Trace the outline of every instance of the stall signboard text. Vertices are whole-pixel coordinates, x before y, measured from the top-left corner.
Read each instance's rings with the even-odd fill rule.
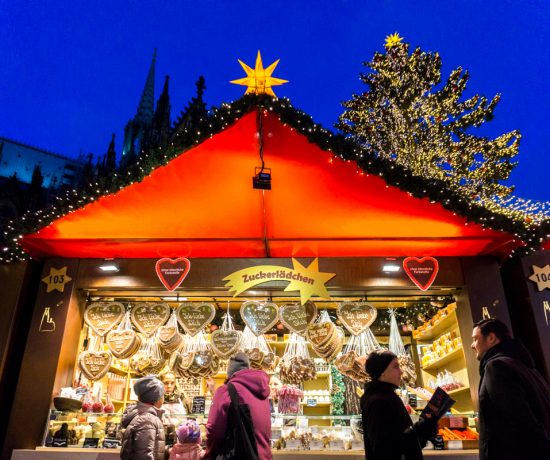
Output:
[[[289,285],[283,291],[300,291],[301,304],[305,304],[311,297],[316,296],[323,298],[330,298],[325,283],[334,277],[335,273],[327,273],[319,272],[318,263],[318,259],[313,260],[309,266],[305,267],[294,258],[292,260],[293,268],[280,266],[268,265],[257,266],[243,269],[232,273],[222,280],[227,282],[225,285],[233,295],[235,297],[243,292],[261,284],[272,281],[289,281]]]

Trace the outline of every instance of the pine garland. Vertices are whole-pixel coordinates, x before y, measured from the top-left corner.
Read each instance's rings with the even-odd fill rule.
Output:
[[[355,161],[360,172],[381,176],[390,185],[407,192],[412,196],[440,203],[444,208],[484,227],[507,232],[514,235],[525,244],[522,253],[531,252],[538,249],[543,241],[550,237],[550,224],[547,218],[543,223],[523,211],[501,207],[490,208],[478,199],[471,198],[439,179],[416,176],[404,166],[384,158],[370,155],[368,151],[343,135],[334,133],[315,123],[309,115],[293,107],[288,99],[278,99],[270,96],[249,94],[230,104],[224,103],[220,107],[212,109],[208,118],[201,119],[195,132],[185,132],[185,136],[176,137],[169,147],[142,153],[137,162],[107,177],[100,178],[80,189],[67,190],[65,195],[59,196],[50,208],[26,214],[6,226],[4,238],[7,244],[0,253],[0,262],[12,262],[30,258],[17,243],[23,235],[33,233],[62,217],[103,196],[115,193],[126,186],[139,182],[157,168],[165,165],[174,158],[223,130],[251,111],[258,109],[278,115],[281,122],[287,124],[324,150],[333,153],[336,159],[348,162]]]

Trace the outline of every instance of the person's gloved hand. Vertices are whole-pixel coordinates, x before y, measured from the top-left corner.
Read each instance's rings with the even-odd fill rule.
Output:
[[[420,420],[413,425],[412,430],[424,444],[428,440],[432,438],[437,435],[438,429],[438,424],[437,420],[433,419],[428,419],[420,418]]]

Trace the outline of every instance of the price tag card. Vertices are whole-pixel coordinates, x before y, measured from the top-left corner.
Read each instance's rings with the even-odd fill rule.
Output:
[[[450,428],[464,428],[464,418],[462,417],[450,416],[449,419]]]
[[[316,406],[317,404],[317,399],[312,398],[308,398],[307,401],[307,406],[312,407]]]
[[[316,439],[312,439],[310,442],[310,450],[314,451],[315,450],[323,450],[324,448],[324,444],[322,440]]]
[[[351,449],[354,450],[363,450],[364,448],[364,443],[361,441],[359,441],[353,440],[351,444]]]
[[[286,440],[286,445],[285,449],[288,450],[299,450],[301,447],[301,442],[298,440],[293,439],[290,439]]]
[[[84,439],[83,448],[97,448],[99,444],[99,438],[86,438]]]
[[[91,415],[87,417],[87,422],[89,423],[93,423],[97,422],[97,416],[93,415]]]
[[[52,447],[68,447],[68,439],[65,437],[54,437],[52,443]]]
[[[192,413],[195,414],[204,414],[205,412],[205,408],[206,398],[203,396],[195,396],[194,398],[193,396],[192,407]]]
[[[330,443],[329,450],[334,451],[346,450],[345,449],[344,441],[342,440],[332,440],[334,441],[330,441]]]
[[[103,440],[102,447],[105,448],[117,448],[121,446],[121,442],[118,439],[114,438],[106,438]]]
[[[448,450],[462,450],[463,448],[463,444],[461,440],[450,440],[449,442],[448,440],[447,446]]]
[[[297,428],[302,429],[307,429],[308,427],[308,418],[298,417],[296,422]]]

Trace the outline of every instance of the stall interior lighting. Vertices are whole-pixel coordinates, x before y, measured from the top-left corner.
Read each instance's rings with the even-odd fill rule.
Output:
[[[383,267],[382,271],[387,273],[391,272],[397,272],[400,270],[400,266],[395,264],[385,264]]]
[[[99,269],[103,271],[104,272],[118,272],[119,270],[119,269],[116,265],[112,264],[107,264],[99,266]]]

